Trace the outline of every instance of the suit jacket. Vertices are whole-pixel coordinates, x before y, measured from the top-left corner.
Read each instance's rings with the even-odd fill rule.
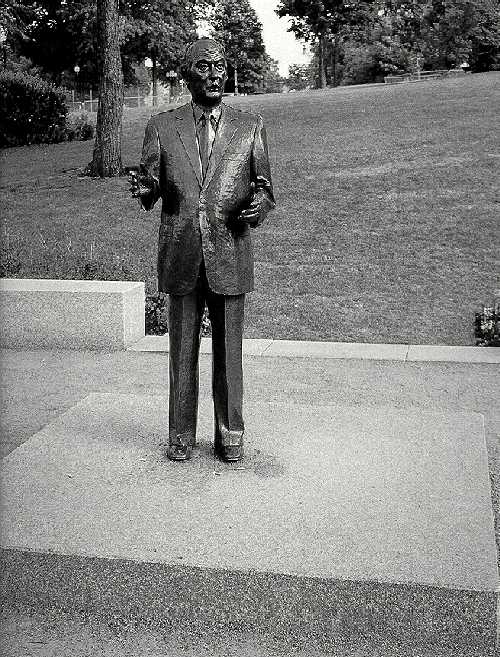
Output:
[[[252,291],[254,282],[252,240],[248,224],[235,222],[238,214],[251,200],[253,182],[256,195],[261,202],[261,221],[275,204],[273,193],[265,130],[261,116],[236,110],[223,104],[218,127],[205,179],[202,176],[191,103],[181,107],[152,116],[146,128],[141,163],[141,171],[152,190],[141,197],[142,206],[149,211],[158,199],[162,199],[161,223],[159,228],[158,273],[159,291],[177,295],[187,294],[194,289],[203,257],[209,285],[212,291],[220,294],[235,295]]]

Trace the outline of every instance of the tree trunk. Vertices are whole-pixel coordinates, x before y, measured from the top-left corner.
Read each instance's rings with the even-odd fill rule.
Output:
[[[108,177],[119,176],[122,172],[121,149],[121,126],[123,107],[123,77],[120,52],[120,23],[118,9],[120,0],[97,0],[98,57],[99,69],[99,99],[97,116],[96,135],[92,161],[87,168],[90,176]]]
[[[337,86],[337,37],[336,34],[331,44],[332,50],[332,83],[334,87]]]
[[[235,64],[234,69],[234,95],[237,96],[238,96],[239,92],[238,83],[238,74],[237,67]]]
[[[325,37],[324,33],[320,33],[318,43],[318,55],[319,77],[319,84],[321,89],[327,88],[327,83],[325,65]]]

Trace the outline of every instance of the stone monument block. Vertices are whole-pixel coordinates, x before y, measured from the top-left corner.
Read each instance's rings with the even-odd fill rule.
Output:
[[[31,348],[92,349],[121,350],[145,336],[144,301],[144,282],[29,279],[0,279],[1,332],[0,346],[7,348]]]

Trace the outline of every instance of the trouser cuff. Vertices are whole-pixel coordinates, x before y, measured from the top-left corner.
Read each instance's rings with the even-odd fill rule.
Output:
[[[186,432],[179,434],[174,430],[170,429],[169,432],[169,444],[172,445],[190,446],[194,446],[196,441],[195,437],[192,432]]]

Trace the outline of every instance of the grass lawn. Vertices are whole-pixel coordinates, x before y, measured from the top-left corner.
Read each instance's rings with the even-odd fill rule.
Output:
[[[489,303],[499,284],[500,221],[498,108],[500,104],[500,72],[416,84],[349,87],[321,91],[227,99],[231,105],[262,113],[267,125],[278,208],[255,234],[256,289],[247,302],[246,336],[344,341],[473,344],[473,315],[482,302]],[[79,177],[78,172],[91,158],[93,142],[7,149],[2,155],[2,242],[7,275],[62,278],[80,277],[82,264],[91,262],[89,276],[145,280],[149,291],[155,290],[156,245],[160,208],[146,215],[128,195],[127,179],[97,180]],[[124,117],[123,159],[126,166],[138,163],[148,110],[128,110]]]

